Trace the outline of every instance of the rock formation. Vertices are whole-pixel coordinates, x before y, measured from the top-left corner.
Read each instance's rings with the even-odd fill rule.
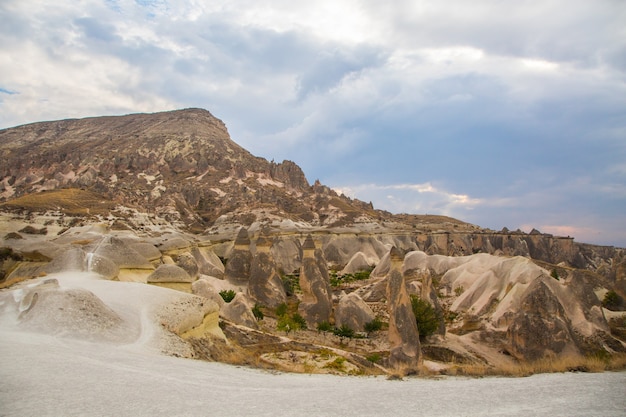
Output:
[[[225,278],[234,285],[239,285],[239,286],[248,284],[252,257],[249,246],[250,242],[246,228],[241,228],[234,242],[234,247],[226,264],[224,274]]]
[[[293,360],[307,356],[309,365],[314,360],[309,342],[333,344],[316,326],[323,321],[360,330],[375,312],[390,328],[348,344],[356,350],[344,357],[361,371],[379,369],[365,359],[374,347],[392,368],[413,372],[423,356],[431,360],[516,364],[552,356],[601,354],[612,355],[625,350],[624,312],[604,309],[601,302],[610,289],[618,297],[626,297],[626,255],[623,249],[578,243],[572,239],[534,231],[489,230],[444,216],[392,214],[337,193],[317,180],[311,187],[301,169],[291,161],[276,163],[255,157],[230,140],[224,124],[205,110],[189,109],[173,112],[46,122],[0,130],[0,249],[0,284],[18,298],[45,274],[72,279],[80,273],[98,274],[102,279],[92,289],[113,285],[167,299],[168,315],[158,323],[167,323],[168,341],[186,348],[165,350],[185,356],[191,355],[190,347],[176,337],[191,338],[197,351],[209,350],[218,345],[201,345],[207,329],[222,338],[217,309],[220,304],[228,336],[249,354],[256,354],[266,342]],[[410,292],[429,302],[443,318],[438,336],[419,341],[407,298]],[[297,319],[295,305],[311,330],[289,333],[290,343],[275,334],[273,312],[285,302],[288,319]],[[57,299],[83,300],[99,312],[90,296],[57,289],[55,295],[45,295],[42,286],[29,300],[47,297],[53,309]],[[260,331],[241,330],[257,324],[251,309],[255,303],[265,306],[269,314]],[[352,274],[375,267],[366,280],[330,280],[329,273]],[[233,302],[225,304],[219,293],[231,289],[239,293]],[[172,288],[182,298],[177,308],[170,306]],[[285,294],[281,277],[290,284],[289,296]],[[123,281],[155,284],[142,286]]]
[[[363,332],[367,323],[371,322],[375,319],[375,315],[371,308],[355,293],[350,293],[341,298],[335,310],[335,326],[339,328],[343,326],[346,326],[357,332]]]
[[[237,293],[234,299],[224,305],[220,310],[220,316],[234,323],[256,329],[258,325],[252,311],[252,307],[243,293]]]
[[[263,306],[274,308],[279,305],[286,302],[286,295],[283,283],[277,270],[276,265],[270,251],[271,241],[262,235],[256,242],[256,253],[252,259],[248,289],[248,293],[251,299],[257,303]]]
[[[302,266],[300,272],[299,282],[302,290],[302,299],[299,305],[298,310],[305,319],[309,328],[315,328],[318,323],[325,322],[330,322],[330,318],[332,313],[332,301],[327,269],[320,269],[321,254],[316,251],[316,247],[311,235],[308,235],[305,240],[302,246],[303,252]]]
[[[412,311],[411,302],[404,278],[401,271],[403,260],[402,254],[395,246],[390,252],[391,268],[388,275],[387,288],[387,300],[389,311],[389,336],[390,347],[389,366],[403,373],[408,374],[417,372],[421,353],[419,336],[415,316]]]

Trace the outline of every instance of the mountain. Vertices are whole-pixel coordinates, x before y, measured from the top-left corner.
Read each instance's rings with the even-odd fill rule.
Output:
[[[445,216],[398,214],[377,210],[370,204],[341,195],[316,180],[311,186],[302,170],[292,160],[279,163],[256,157],[231,140],[224,123],[204,109],[189,109],[167,112],[34,123],[0,131],[0,287],[6,288],[0,310],[29,331],[53,332],[80,338],[103,337],[126,343],[137,337],[132,331],[148,320],[159,324],[153,347],[174,355],[300,371],[359,373],[419,373],[424,359],[446,365],[429,365],[450,373],[454,363],[497,369],[558,357],[618,356],[626,350],[623,308],[626,295],[626,261],[624,249],[578,243],[573,238],[506,230],[494,231]],[[149,316],[144,310],[120,308],[132,300],[161,299],[160,305],[151,304]],[[113,282],[103,284],[67,278],[76,273]],[[90,320],[81,320],[86,304],[91,312]],[[99,336],[92,329],[108,329]]]

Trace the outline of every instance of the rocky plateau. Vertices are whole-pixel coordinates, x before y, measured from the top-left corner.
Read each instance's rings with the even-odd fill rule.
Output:
[[[146,297],[161,299],[159,307],[141,319],[159,323],[157,348],[168,354],[289,371],[395,375],[464,372],[476,366],[495,372],[534,363],[567,359],[579,364],[589,357],[608,362],[626,353],[626,260],[623,248],[583,244],[571,238],[541,233],[487,229],[445,216],[394,214],[376,209],[370,204],[341,195],[316,180],[312,185],[294,161],[276,163],[254,156],[231,140],[224,123],[203,109],[187,110],[36,123],[0,130],[0,312],[15,311],[19,326],[44,332],[62,327],[61,336],[132,342],[142,321],[128,319],[115,312],[115,304],[139,302]],[[116,299],[80,288],[80,279],[65,289],[55,277],[78,273],[93,275],[110,285],[128,285],[130,295]],[[415,312],[420,304],[427,317]]]

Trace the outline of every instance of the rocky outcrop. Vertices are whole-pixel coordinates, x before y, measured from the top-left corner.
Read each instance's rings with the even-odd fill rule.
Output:
[[[252,307],[243,293],[237,293],[234,299],[224,305],[220,310],[220,316],[227,320],[237,324],[256,329],[259,327],[252,311]]]
[[[351,293],[342,297],[339,301],[335,310],[335,326],[338,327],[346,326],[355,331],[359,332],[363,332],[367,323],[371,322],[375,319],[375,315],[371,308],[355,293]]]
[[[199,267],[195,259],[189,252],[186,252],[176,257],[176,265],[186,271],[193,280],[197,279],[199,275]]]
[[[206,248],[199,247],[195,247],[191,249],[191,254],[194,258],[198,267],[198,273],[218,278],[223,278],[225,269],[223,264],[219,257],[212,251]]]
[[[421,354],[419,336],[415,316],[412,311],[411,302],[404,278],[401,271],[403,260],[402,254],[394,247],[390,252],[391,267],[388,275],[387,286],[387,300],[389,312],[389,330],[388,334],[390,346],[389,366],[405,374],[416,373],[418,369]]]
[[[226,262],[224,274],[225,279],[234,285],[247,285],[249,280],[252,257],[249,247],[250,242],[246,228],[241,228],[238,233],[233,249],[227,262]]]
[[[511,322],[507,331],[507,340],[510,348],[509,352],[520,360],[535,360],[564,353],[568,350],[570,354],[580,353],[576,347],[575,338],[572,332],[570,320],[567,316],[563,307],[544,279],[538,279],[533,282],[522,296],[519,310],[509,318]]]
[[[309,234],[302,245],[303,257],[299,280],[300,285],[302,292],[302,298],[298,308],[299,313],[304,317],[309,327],[314,329],[320,322],[330,322],[330,318],[332,313],[332,299],[327,268],[321,252],[316,250],[315,243]]]
[[[149,283],[192,283],[195,279],[188,274],[184,269],[176,265],[166,264],[161,264],[157,269],[148,276],[147,281]]]
[[[221,308],[225,303],[224,299],[219,295],[219,290],[214,287],[209,280],[204,278],[201,278],[196,281],[192,283],[191,289],[193,294],[206,298],[214,302]]]
[[[122,340],[132,333],[119,315],[92,293],[83,289],[61,289],[55,279],[49,279],[38,285],[27,290],[20,302],[19,309],[19,323],[30,330],[38,332],[61,335],[68,337],[105,341]]]
[[[285,289],[270,251],[271,241],[262,235],[256,242],[256,253],[251,264],[248,288],[248,294],[253,301],[263,306],[274,308],[280,304],[286,302],[286,296]]]

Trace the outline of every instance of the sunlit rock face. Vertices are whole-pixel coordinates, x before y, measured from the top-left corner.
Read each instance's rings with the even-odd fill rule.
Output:
[[[325,261],[320,251],[316,250],[315,244],[311,236],[312,235],[308,235],[303,245],[303,257],[299,280],[302,293],[302,298],[298,310],[305,319],[309,328],[315,328],[318,323],[325,322],[330,322],[330,318],[332,313],[332,300],[328,272]]]
[[[389,366],[407,373],[413,373],[417,372],[420,359],[420,341],[415,316],[412,310],[408,289],[401,271],[403,261],[403,257],[399,250],[395,247],[391,249],[390,256],[391,265],[387,280],[387,299],[389,311],[389,336],[390,349]]]

